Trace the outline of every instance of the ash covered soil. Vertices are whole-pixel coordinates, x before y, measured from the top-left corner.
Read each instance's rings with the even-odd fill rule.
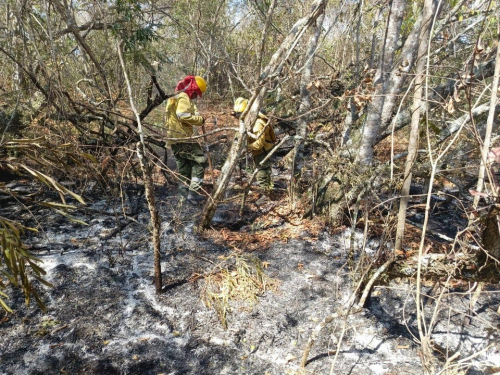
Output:
[[[89,199],[87,207],[72,214],[89,225],[73,223],[49,210],[41,209],[34,212],[46,229],[28,238],[31,249],[42,261],[52,288],[38,286],[48,311],[44,313],[33,303],[26,309],[23,295],[17,291],[10,292],[8,303],[15,308],[14,314],[0,315],[0,374],[299,374],[300,362],[307,342],[316,326],[326,317],[345,306],[352,292],[354,282],[347,266],[346,256],[350,235],[348,229],[335,234],[286,221],[276,215],[274,221],[259,221],[264,206],[268,213],[283,204],[258,195],[248,203],[254,219],[244,222],[237,220],[238,203],[222,205],[215,217],[215,223],[226,224],[200,237],[193,229],[202,207],[179,202],[174,192],[158,186],[157,197],[162,223],[162,265],[164,292],[156,296],[153,275],[153,254],[148,227],[149,215],[142,192],[129,189],[121,200]],[[364,309],[359,313],[331,321],[320,333],[309,355],[304,374],[422,374],[417,337],[414,297],[415,285],[412,279],[393,279],[375,287]],[[469,307],[473,294],[468,292],[472,284],[457,282],[454,288],[443,295],[436,316],[433,338],[439,367],[451,356],[459,352],[467,374],[492,374],[500,371],[500,294],[497,286],[485,287],[472,311]],[[274,287],[263,292],[254,304],[236,299],[229,301],[226,330],[217,312],[203,303],[204,275],[214,271],[221,261],[235,252],[243,256],[255,256],[263,263],[265,274],[275,281]],[[15,210],[28,221],[34,219],[13,202],[3,203],[2,211]],[[440,283],[428,282],[424,291],[431,295],[439,295]],[[379,244],[374,238],[368,242],[367,253],[375,252]],[[434,300],[430,298],[426,301],[429,317],[434,311]],[[262,243],[264,228],[275,231]],[[356,235],[357,246],[362,247],[362,233]]]

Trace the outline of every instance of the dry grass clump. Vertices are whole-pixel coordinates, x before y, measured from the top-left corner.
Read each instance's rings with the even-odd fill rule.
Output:
[[[275,290],[278,284],[277,280],[273,279],[265,274],[264,267],[261,261],[257,257],[250,255],[233,254],[223,260],[222,264],[217,265],[218,271],[212,273],[204,277],[204,285],[201,292],[202,300],[206,306],[215,310],[223,327],[227,329],[228,325],[227,318],[230,311],[230,301],[239,301],[248,308],[253,306],[257,301],[258,297],[268,290]]]

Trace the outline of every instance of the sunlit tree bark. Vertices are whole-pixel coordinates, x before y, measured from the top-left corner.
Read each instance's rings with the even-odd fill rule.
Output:
[[[373,159],[373,149],[380,127],[382,111],[389,84],[389,75],[392,69],[395,54],[398,44],[402,22],[406,5],[406,1],[402,0],[392,0],[384,43],[381,51],[377,71],[373,79],[375,90],[371,101],[368,107],[368,112],[366,122],[364,126],[362,138],[358,156],[358,159],[361,164],[370,165]]]
[[[415,87],[412,108],[412,117],[408,148],[408,153],[405,165],[405,170],[403,178],[403,186],[401,190],[401,196],[399,210],[395,247],[396,251],[401,250],[403,242],[404,229],[406,220],[406,213],[412,176],[412,168],[417,154],[418,144],[418,137],[423,98],[423,86],[425,82],[427,56],[429,44],[429,38],[433,12],[432,0],[427,0],[424,6],[422,28],[419,37],[418,57],[417,58],[416,68]]]

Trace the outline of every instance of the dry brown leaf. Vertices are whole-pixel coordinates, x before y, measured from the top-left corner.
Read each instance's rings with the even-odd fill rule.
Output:
[[[492,148],[488,155],[488,160],[489,162],[493,162],[500,163],[500,147]]]
[[[450,97],[449,101],[446,106],[446,109],[449,114],[453,114],[455,111],[454,105],[453,103],[453,99],[451,98]]]

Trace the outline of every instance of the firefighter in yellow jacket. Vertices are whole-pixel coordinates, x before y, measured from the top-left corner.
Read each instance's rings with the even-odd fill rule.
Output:
[[[202,201],[204,198],[200,193],[204,175],[204,170],[207,165],[207,159],[202,149],[196,139],[190,139],[191,136],[195,135],[195,128],[203,125],[205,120],[199,113],[196,106],[192,100],[203,95],[206,89],[206,82],[202,77],[196,76],[187,76],[176,85],[176,95],[168,99],[166,110],[166,124],[168,141],[176,160],[177,169],[180,176],[179,191],[181,197],[187,197],[189,201]],[[176,138],[174,141],[170,138]]]
[[[261,135],[257,139],[248,137],[248,142],[247,149],[252,153],[255,165],[258,166],[266,157],[274,146],[276,139],[274,131],[271,125],[268,123],[269,119],[263,114],[259,112],[258,117],[252,129],[252,134],[256,136]],[[269,158],[260,168],[256,176],[256,181],[259,186],[268,189],[272,188],[271,177],[271,162]],[[233,116],[240,117],[248,105],[248,100],[240,97],[235,100]]]

